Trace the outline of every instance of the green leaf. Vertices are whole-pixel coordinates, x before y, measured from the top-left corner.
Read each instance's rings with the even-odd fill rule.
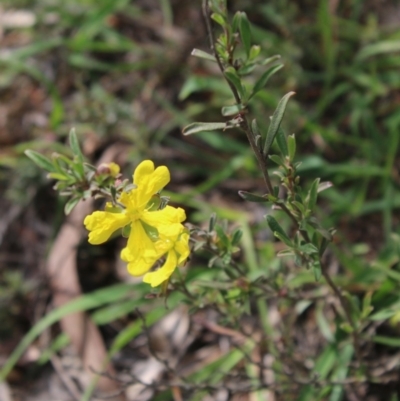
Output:
[[[211,61],[216,62],[216,58],[212,55],[204,51],[195,48],[195,49],[192,50],[191,55],[200,58],[205,59]]]
[[[344,322],[340,324],[340,328],[347,333],[350,334],[354,331],[352,326],[347,322]]]
[[[212,15],[211,13],[211,18],[216,22],[223,27],[226,25],[226,21],[222,14],[214,13]]]
[[[272,75],[273,75],[283,67],[283,64],[279,64],[281,65],[274,66],[265,71],[254,85],[253,90],[249,98],[249,100],[257,93],[264,88],[264,87]]]
[[[255,45],[251,46],[249,57],[249,60],[253,60],[258,57],[259,53],[260,55],[261,47],[258,45]]]
[[[157,241],[159,238],[158,228],[151,226],[143,221],[141,221],[143,228],[147,235],[152,241]]]
[[[230,241],[224,230],[221,226],[217,225],[216,227],[215,225],[215,230],[224,247],[228,249],[230,246]]]
[[[240,37],[241,35],[242,42],[246,52],[247,57],[249,57],[251,48],[251,30],[250,23],[245,12],[241,12],[240,14],[239,25]]]
[[[381,310],[377,312],[370,316],[369,315],[369,320],[376,321],[384,321],[390,318],[398,313],[398,310],[393,310],[391,306],[390,308]]]
[[[316,178],[311,185],[311,187],[309,191],[308,192],[306,200],[308,209],[310,209],[312,212],[315,208],[316,203],[317,204],[318,191],[319,181],[321,179],[317,178]]]
[[[285,238],[290,244],[291,242],[291,241],[283,229],[272,215],[267,215],[266,218],[268,224],[272,232],[281,234],[281,236]]]
[[[77,138],[76,133],[74,128],[73,127],[70,131],[69,136],[69,142],[73,153],[77,158],[80,163],[83,163],[84,157],[83,159],[83,154],[82,154],[78,139]]]
[[[318,305],[316,313],[316,321],[321,333],[325,339],[329,342],[334,343],[335,339],[329,322],[325,315],[323,308],[323,304],[319,303],[316,305]]]
[[[234,246],[238,245],[239,242],[243,235],[243,233],[242,229],[238,228],[233,232],[231,242],[232,246]]]
[[[182,132],[185,136],[200,132],[206,131],[208,132],[210,131],[224,129],[228,128],[226,123],[209,123],[198,122],[190,124],[183,128]]]
[[[23,153],[28,157],[38,166],[43,169],[50,172],[57,172],[56,168],[51,161],[51,160],[39,153],[35,151],[31,150],[27,150]]]
[[[271,161],[272,159],[272,161],[280,166],[284,166],[284,162],[282,158],[280,156],[276,155],[271,155],[269,156],[268,156]]]
[[[265,140],[263,153],[265,157],[267,156],[271,145],[280,127],[281,122],[283,118],[289,98],[295,94],[295,92],[290,92],[284,96],[280,101],[274,113],[268,130],[267,135]]]
[[[95,311],[91,316],[91,318],[95,324],[100,325],[107,324],[116,320],[130,313],[140,306],[146,303],[146,298],[139,298],[137,299],[132,299],[120,302],[114,304],[108,305]]]
[[[49,178],[54,179],[61,181],[65,181],[70,180],[70,177],[61,173],[50,173],[46,176]]]
[[[239,11],[237,11],[234,16],[231,23],[231,28],[233,33],[236,33],[238,31],[239,27],[239,25],[241,17],[241,12]]]
[[[69,215],[76,205],[77,205],[81,198],[79,197],[76,197],[69,199],[64,208],[64,213],[67,215]]]
[[[320,178],[318,178],[313,181],[313,182],[306,198],[307,206],[310,211],[313,211],[315,208],[317,200],[319,183],[320,182]]]
[[[140,319],[135,321],[118,333],[111,346],[111,354],[114,354],[124,347],[136,337],[143,332],[143,325],[149,326],[154,324],[167,314],[170,310],[162,306],[157,307],[146,314],[144,318],[144,322]],[[170,294],[172,295],[168,298],[168,302],[170,307],[174,306],[178,303],[177,300],[181,300],[183,297],[174,297],[174,294]]]
[[[296,142],[295,135],[293,134],[287,137],[288,153],[289,159],[291,162],[295,159],[294,158],[296,151]]]
[[[232,371],[232,369],[254,349],[255,345],[254,341],[250,340],[246,340],[246,341],[241,348],[235,348],[223,355],[213,362],[200,366],[200,369],[191,374],[188,378],[192,383],[202,383],[206,382],[212,385],[215,385],[226,377],[228,373]]]
[[[252,202],[262,203],[269,202],[269,198],[268,200],[266,197],[255,194],[245,191],[238,191],[239,196],[243,198],[244,200]]]
[[[361,49],[361,51],[357,54],[356,59],[359,61],[361,61],[372,56],[388,53],[399,52],[400,50],[400,43],[398,40],[388,41],[382,41],[372,44],[368,45]]]
[[[298,249],[302,252],[308,255],[312,255],[314,254],[318,255],[319,251],[317,247],[313,244],[311,243],[307,243],[305,244],[300,246]]]
[[[287,140],[285,134],[281,128],[279,128],[276,136],[276,140],[279,148],[283,156],[288,156],[289,152],[288,151]]]
[[[236,105],[222,107],[222,115],[225,116],[230,116],[238,114],[240,111],[244,109],[244,106],[240,104],[236,104]]]
[[[295,255],[294,251],[291,249],[287,249],[289,248],[282,250],[277,253],[277,256],[280,257],[286,257],[290,256],[291,257]]]
[[[284,243],[289,247],[293,247],[293,243],[290,240],[286,235],[282,235],[280,232],[276,231],[273,232],[273,233],[275,237],[279,239],[280,241]]]
[[[313,263],[312,267],[313,269],[314,276],[316,281],[319,281],[322,275],[320,261]]]
[[[241,99],[242,99],[244,94],[244,90],[242,85],[241,80],[237,72],[233,67],[229,66],[224,70],[224,74],[229,81],[233,84],[239,94]]]
[[[255,141],[258,147],[259,142],[261,138],[261,134],[257,123],[256,119],[253,119],[251,123],[252,134],[253,134]]]
[[[339,351],[339,355],[337,355],[337,366],[331,377],[333,381],[344,381],[348,374],[350,363],[352,359],[354,352],[353,346],[351,344],[347,344]],[[344,384],[335,384],[332,389],[330,396],[329,401],[338,401],[342,400],[343,396],[343,390]]]
[[[209,232],[212,232],[213,231],[217,220],[217,216],[216,213],[212,213],[211,217],[210,215],[209,226]]]
[[[374,308],[371,304],[372,295],[372,291],[368,291],[365,295],[363,299],[362,312],[362,318],[364,319],[370,315],[374,309]]]
[[[302,215],[304,215],[306,211],[305,207],[302,202],[296,201],[292,201],[292,204],[300,211]]]
[[[378,335],[372,337],[372,341],[376,343],[382,344],[393,347],[400,347],[400,338],[396,337],[390,337]]]
[[[265,60],[260,63],[260,64],[265,66],[266,65],[271,63],[281,58],[281,56],[279,55],[276,55],[269,57],[265,59]]]

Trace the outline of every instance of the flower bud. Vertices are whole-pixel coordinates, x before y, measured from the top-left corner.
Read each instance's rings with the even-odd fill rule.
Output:
[[[115,163],[111,162],[112,163],[103,163],[99,165],[96,171],[98,175],[109,175],[113,177],[115,177],[119,174],[120,170],[120,166]]]

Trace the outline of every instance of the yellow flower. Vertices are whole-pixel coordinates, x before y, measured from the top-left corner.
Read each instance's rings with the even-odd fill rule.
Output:
[[[117,210],[106,206],[106,211],[96,211],[85,218],[84,224],[89,231],[89,241],[92,245],[106,242],[115,231],[130,224],[130,233],[126,247],[121,252],[121,258],[128,263],[128,272],[135,276],[145,275],[144,281],[150,284],[154,287],[167,280],[178,265],[183,263],[189,255],[188,234],[182,223],[186,217],[183,209],[167,206],[160,210],[152,210],[153,203],[152,198],[157,193],[169,182],[170,178],[169,170],[164,165],[154,169],[153,161],[147,160],[139,164],[133,175],[133,182],[136,187],[129,192],[123,192],[117,201],[125,207]],[[157,260],[167,254],[166,262],[158,271],[149,272]]]

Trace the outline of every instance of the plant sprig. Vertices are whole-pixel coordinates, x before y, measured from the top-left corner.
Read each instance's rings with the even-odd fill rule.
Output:
[[[306,191],[301,185],[297,170],[300,163],[295,162],[296,148],[296,140],[295,135],[286,136],[281,126],[289,100],[295,93],[290,91],[280,101],[272,116],[267,132],[261,132],[255,119],[249,123],[249,103],[256,94],[264,88],[270,78],[284,66],[276,63],[280,56],[273,56],[263,60],[259,57],[260,47],[252,44],[251,27],[245,12],[237,12],[230,23],[224,0],[203,0],[203,9],[212,55],[194,50],[193,55],[216,62],[232,93],[236,104],[223,107],[222,116],[234,116],[226,122],[201,123],[197,122],[183,128],[184,135],[217,129],[240,128],[245,133],[256,158],[266,186],[266,194],[254,194],[244,191],[239,191],[239,195],[244,199],[251,202],[263,202],[272,204],[274,208],[282,211],[289,217],[296,229],[293,235],[287,232],[271,214],[266,216],[267,223],[276,238],[283,242],[287,248],[279,253],[278,256],[293,256],[296,264],[313,270],[316,281],[323,276],[342,306],[345,318],[353,338],[353,342],[359,367],[362,366],[359,333],[352,315],[351,305],[332,279],[326,266],[323,261],[323,255],[333,237],[335,228],[325,229],[315,214],[318,193],[330,187],[331,183],[321,183],[317,178]],[[248,83],[244,78],[258,66],[264,66],[275,63],[264,71],[255,83]],[[269,172],[270,161],[277,165],[278,169],[275,173],[279,180],[277,184],[272,182]],[[213,20],[222,32],[216,38],[212,24]],[[270,153],[273,142],[277,144],[279,154]],[[244,51],[238,57],[240,41]],[[285,196],[280,196],[280,187],[285,189]]]

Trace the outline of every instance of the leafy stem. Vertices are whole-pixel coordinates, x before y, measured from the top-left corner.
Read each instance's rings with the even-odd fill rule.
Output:
[[[239,114],[238,125],[245,133],[262,173],[268,194],[271,195],[271,200],[274,205],[285,213],[291,220],[306,243],[315,246],[303,224],[304,214],[300,211],[299,215],[294,213],[289,209],[296,206],[291,204],[291,200],[287,199],[285,204],[285,199],[274,197],[274,190],[268,170],[267,161],[267,152],[274,136],[266,139],[269,143],[265,145],[266,151],[258,146],[256,140],[256,134],[252,129],[246,116],[246,102],[242,100],[242,93],[239,93],[238,88],[241,89],[241,79],[238,74],[239,85],[234,84],[227,76],[227,70],[234,71],[237,69],[234,57],[234,46],[229,45],[230,42],[228,29],[224,27],[224,32],[226,36],[226,43],[225,50],[227,55],[222,58],[216,47],[216,41],[212,27],[210,18],[211,12],[208,0],[203,0],[203,12],[210,43],[210,47],[221,72],[229,87],[233,95],[238,109],[244,111]],[[359,366],[362,366],[362,357],[360,347],[360,340],[357,328],[351,313],[351,307],[339,288],[334,282],[330,276],[326,265],[322,260],[322,254],[324,250],[321,245],[321,250],[318,254],[318,259],[317,263],[320,267],[321,273],[326,282],[340,302],[346,318],[352,329],[352,335],[356,356]],[[289,167],[286,171],[288,181],[286,185],[289,191],[289,198],[294,200],[296,193],[296,186],[294,182],[293,168],[292,168],[290,159]],[[283,117],[283,112],[279,117],[275,131],[278,131],[281,118]],[[292,94],[286,96],[285,103]]]

